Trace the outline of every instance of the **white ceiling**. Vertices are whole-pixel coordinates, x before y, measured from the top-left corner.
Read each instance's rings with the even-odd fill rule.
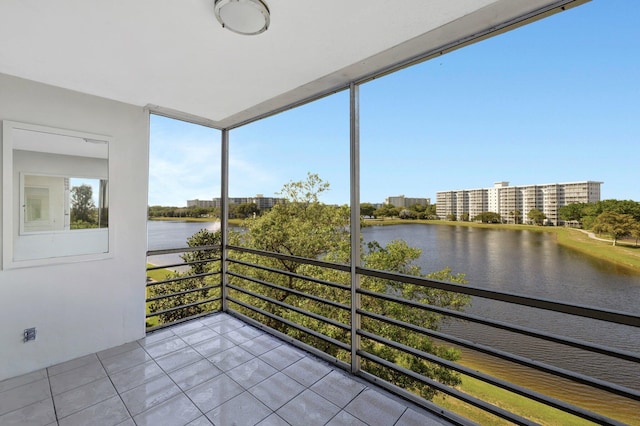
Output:
[[[452,46],[559,5],[574,3],[570,0],[266,0],[271,13],[271,26],[266,32],[255,36],[244,36],[223,29],[214,16],[212,0],[0,0],[0,72],[153,109],[181,117],[187,117],[220,128],[232,127],[273,111],[340,88],[428,53]]]

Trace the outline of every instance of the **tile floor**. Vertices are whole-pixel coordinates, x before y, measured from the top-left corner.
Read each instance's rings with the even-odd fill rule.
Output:
[[[277,425],[381,425],[441,425],[447,423],[352,376],[226,314],[216,314],[150,334],[143,339],[0,382],[0,426],[57,425],[140,426]]]

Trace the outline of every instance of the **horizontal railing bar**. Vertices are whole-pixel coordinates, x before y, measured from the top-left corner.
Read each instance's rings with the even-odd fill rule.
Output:
[[[168,249],[152,250],[147,250],[147,257],[159,255],[180,253],[187,252],[205,251],[212,250],[221,250],[221,245],[205,245],[201,246]]]
[[[613,348],[607,348],[603,346],[578,340],[568,337],[561,336],[536,330],[521,326],[509,324],[495,320],[488,319],[475,315],[424,304],[385,294],[378,293],[365,290],[357,290],[360,294],[426,310],[443,315],[465,320],[519,334],[565,345],[629,361],[636,362],[640,361],[640,355],[634,353]]]
[[[209,263],[214,262],[221,261],[221,258],[209,258],[211,259],[198,260],[194,261],[177,263],[171,264],[162,265],[158,266],[159,265],[151,266],[146,268],[147,271],[177,267],[188,266],[196,264]]]
[[[283,275],[307,281],[313,282],[345,291],[350,293],[350,287],[332,282],[324,280],[319,279],[312,277],[278,269],[239,260],[231,258],[226,259],[231,263],[240,264],[249,267]]]
[[[209,272],[184,276],[177,277],[165,280],[157,281],[151,281],[146,283],[146,287],[150,287],[181,281],[195,278],[199,278],[216,275],[220,274],[220,271],[213,272]]]
[[[210,315],[221,312],[221,310],[219,309],[215,311],[209,311],[200,313],[173,321],[146,328],[146,333],[150,333],[154,331],[172,326],[196,319],[202,317]]]
[[[202,287],[182,291],[165,295],[161,295],[152,297],[145,300],[146,303],[178,296],[206,290],[223,287],[220,283],[208,286]]]
[[[325,323],[344,330],[350,330],[350,326],[337,321],[312,312],[299,308],[283,302],[278,301],[269,297],[244,289],[241,287],[231,284],[227,284],[227,288],[235,290],[242,293],[276,305],[288,310],[291,310]]]
[[[200,301],[194,302],[189,304],[183,305],[160,311],[158,311],[146,314],[146,318],[154,317],[157,316],[183,309],[196,306],[207,303],[213,302],[221,299],[221,297],[215,297]]]
[[[372,333],[359,329],[358,334],[369,339],[412,355],[440,365],[498,387],[557,409],[600,424],[619,424],[614,420],[606,417],[542,394],[480,372],[451,361],[446,360],[419,350],[404,344],[390,340]]]
[[[228,297],[228,301],[232,302],[260,314],[287,325],[290,327],[311,335],[340,348],[346,351],[350,352],[351,349],[350,345],[344,343],[320,333],[303,326],[299,325],[274,314],[268,312],[246,303],[231,297]]]
[[[228,249],[242,252],[255,254],[267,257],[276,258],[282,260],[287,260],[295,262],[328,268],[345,272],[350,272],[351,268],[349,265],[323,261],[278,253],[270,252],[231,245],[227,245],[226,248]]]
[[[505,292],[499,292],[471,286],[441,282],[404,274],[392,273],[357,267],[356,272],[360,274],[384,279],[454,292],[474,296],[541,309],[573,315],[636,327],[640,327],[640,316],[629,313],[612,311],[605,309],[566,303]]]
[[[236,277],[260,284],[276,290],[282,291],[294,294],[298,296],[302,297],[322,303],[344,310],[350,310],[349,306],[313,295],[297,290],[285,287],[262,280],[255,278],[246,276],[232,271],[227,272],[228,275]]]
[[[277,330],[266,325],[233,309],[229,309],[226,313],[272,335],[296,347],[306,351],[328,362],[333,364],[346,371],[350,371],[350,365],[347,363],[335,357],[331,356],[325,352]]]
[[[485,411],[520,425],[537,425],[537,423],[531,421],[479,399],[426,377],[379,357],[362,350],[358,350],[357,354],[363,358],[410,377],[451,396],[457,399],[479,408]]]

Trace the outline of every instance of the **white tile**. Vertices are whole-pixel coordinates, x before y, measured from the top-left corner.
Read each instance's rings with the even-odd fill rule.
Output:
[[[54,376],[74,369],[90,364],[100,363],[96,355],[97,354],[90,354],[85,356],[73,359],[69,361],[57,364],[48,368],[47,369],[49,376]]]
[[[346,411],[363,421],[372,425],[395,424],[406,409],[406,406],[372,389],[366,389],[361,393],[350,403],[345,408]]]
[[[181,334],[180,337],[186,342],[190,345],[193,345],[202,341],[210,339],[219,335],[212,330],[206,327],[201,327],[197,329],[192,330],[188,333]]]
[[[246,389],[250,388],[276,373],[277,373],[277,370],[258,358],[250,360],[227,372],[230,377]]]
[[[342,373],[334,370],[314,384],[310,389],[342,408],[343,408],[361,392],[367,387]]]
[[[306,388],[298,382],[282,373],[277,373],[266,379],[250,389],[250,393],[274,411],[278,409],[304,391]]]
[[[152,359],[143,348],[138,348],[133,350],[110,357],[102,361],[105,369],[110,375],[144,363]]]
[[[117,395],[117,393],[109,378],[103,378],[60,394],[54,396],[54,403],[57,416],[60,418],[66,417],[74,413],[82,410],[88,407]]]
[[[102,351],[97,353],[98,358],[102,360],[106,359],[113,356],[130,351],[141,347],[135,340],[134,342],[131,342],[111,348]]]
[[[241,348],[236,346],[215,354],[207,358],[216,366],[216,367],[223,371],[228,371],[254,358],[255,356]]]
[[[218,313],[210,315],[204,317],[200,317],[199,320],[203,325],[209,326],[222,322],[229,320],[231,318],[229,315],[221,313]]]
[[[181,336],[186,333],[190,332],[197,329],[203,328],[204,324],[198,320],[190,320],[177,325],[171,326],[171,329],[174,334]]]
[[[434,416],[424,413],[419,413],[412,409],[407,409],[397,422],[395,426],[443,426],[449,423],[441,421]]]
[[[205,359],[203,356],[194,349],[190,347],[187,347],[171,353],[167,355],[154,359],[157,363],[165,372],[169,372],[196,362]]]
[[[345,411],[341,411],[327,423],[326,426],[370,426]]]
[[[309,387],[332,371],[330,367],[310,357],[305,357],[281,371],[305,386]]]
[[[217,368],[207,359],[203,359],[203,360],[174,371],[169,374],[173,381],[183,390],[187,390],[193,387],[211,379],[223,373]]]
[[[102,365],[96,358],[96,361],[63,373],[50,377],[51,390],[54,395],[59,394],[105,377],[108,376]]]
[[[153,379],[146,383],[123,393],[120,396],[131,414],[134,416],[147,410],[156,405],[169,399],[177,394],[181,393],[180,388],[167,376],[163,375]]]
[[[37,402],[42,401],[51,397],[48,379],[42,379],[37,381],[33,382],[5,391],[0,394],[0,415],[3,415],[12,411],[23,408]]]
[[[42,369],[33,372],[1,381],[0,382],[0,393],[14,388],[43,379],[47,378],[47,369]]]
[[[244,326],[246,324],[241,321],[231,317],[222,321],[214,324],[208,325],[208,327],[220,334],[224,334]]]
[[[27,406],[10,412],[0,416],[0,425],[5,426],[41,426],[53,423],[57,424],[52,400],[48,397],[47,399],[31,404]]]
[[[209,421],[207,417],[203,415],[203,416],[200,417],[194,420],[186,425],[184,426],[213,426],[213,424]]]
[[[276,369],[281,370],[289,366],[304,357],[305,355],[298,350],[290,346],[283,344],[261,355],[260,358],[271,365]]]
[[[247,341],[241,344],[240,346],[251,353],[258,356],[263,354],[281,345],[282,341],[270,336],[264,334],[253,339]]]
[[[213,338],[196,344],[192,346],[196,350],[205,357],[209,357],[217,353],[235,346],[235,344],[229,340],[221,336],[217,336]]]
[[[340,408],[310,390],[306,390],[277,411],[276,412],[278,415],[291,424],[299,424],[302,418],[306,426],[324,425],[340,411]]]
[[[253,426],[258,422],[269,416],[273,412],[267,407],[250,394],[245,392],[220,405],[206,414],[209,419],[216,425]]]
[[[84,426],[88,425],[115,426],[125,421],[130,417],[124,405],[119,397],[115,396],[107,400],[99,403],[59,420],[59,426]]]
[[[240,328],[235,329],[225,334],[225,337],[230,340],[237,344],[240,344],[264,334],[260,331],[250,326],[245,326]]]
[[[175,335],[171,329],[162,329],[164,330],[159,330],[147,334],[146,337],[137,341],[140,346],[145,347],[153,344],[163,340],[175,337]]]
[[[110,377],[117,391],[121,393],[134,388],[166,373],[156,364],[156,362],[152,360],[112,375]]]
[[[202,412],[207,412],[213,409],[244,391],[244,389],[225,374],[222,374],[214,378],[193,388],[185,393],[193,401]]]
[[[274,413],[269,416],[256,425],[257,426],[290,426],[290,424],[288,423],[276,414]]]
[[[138,415],[134,416],[134,420],[137,426],[182,426],[202,416],[202,412],[182,393]]]
[[[177,336],[176,336],[158,342],[150,345],[145,346],[145,349],[149,355],[154,358],[160,357],[183,348],[187,346],[185,342]]]

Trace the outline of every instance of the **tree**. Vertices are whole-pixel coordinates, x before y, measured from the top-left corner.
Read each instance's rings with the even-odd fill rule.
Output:
[[[416,212],[413,211],[408,209],[402,209],[399,214],[400,219],[416,219],[417,215]]]
[[[634,238],[635,238],[635,247],[638,247],[638,241],[640,238],[640,222],[636,221],[632,226],[630,231],[630,235]]]
[[[635,220],[630,214],[621,214],[608,211],[605,211],[598,216],[594,222],[593,231],[600,234],[609,234],[613,240],[613,246],[615,246],[618,239],[630,235],[631,231],[637,222]]]
[[[234,252],[233,257],[238,260],[230,265],[230,284],[243,291],[230,289],[229,297],[242,303],[251,304],[257,311],[238,304],[234,307],[244,314],[264,322],[269,326],[315,347],[339,359],[348,360],[350,355],[338,346],[305,332],[288,326],[278,318],[296,323],[336,340],[349,344],[350,331],[302,313],[300,309],[345,324],[350,324],[350,311],[339,308],[351,298],[350,273],[280,258],[265,257],[256,253]],[[278,253],[345,264],[350,262],[349,206],[329,206],[319,202],[319,194],[329,189],[328,183],[323,182],[318,176],[309,174],[305,182],[289,182],[281,192],[288,201],[255,219],[245,222],[246,233],[230,235],[231,244]],[[453,274],[448,269],[424,276],[414,262],[420,254],[420,250],[409,246],[403,241],[394,241],[383,247],[376,243],[371,243],[361,249],[363,267],[420,276],[460,283],[464,282],[464,276]],[[469,301],[468,297],[427,287],[404,284],[369,276],[361,276],[361,288],[384,295],[391,294],[411,300],[453,309],[462,309]],[[460,383],[460,375],[450,370],[364,338],[362,344],[363,349],[380,357],[410,368],[436,380],[454,386]],[[459,351],[433,341],[425,336],[368,318],[363,320],[362,327],[379,335],[451,360],[459,358]],[[398,318],[426,328],[437,329],[442,320],[441,315],[372,297],[362,297],[362,308],[380,315]],[[431,388],[404,376],[392,373],[381,366],[364,360],[363,368],[393,383],[415,391],[428,398],[435,394]],[[335,305],[322,302],[316,298],[332,301]],[[248,266],[259,263],[259,268]],[[338,285],[325,285],[327,281]]]
[[[248,218],[252,217],[258,213],[259,211],[258,207],[256,203],[242,203],[237,205],[235,212],[237,217],[244,218]]]
[[[384,204],[379,208],[374,211],[374,215],[377,217],[394,217],[399,215],[400,211],[400,209],[392,205],[388,204]]]
[[[558,213],[561,220],[572,222],[582,222],[582,219],[585,214],[585,210],[588,205],[587,203],[572,203],[563,206],[559,208]]]
[[[521,222],[521,211],[516,209],[516,210],[511,211],[508,213],[512,218],[514,222],[514,224],[520,224]]]
[[[530,221],[537,225],[544,225],[544,220],[548,218],[547,217],[543,212],[538,209],[531,209],[528,213],[527,215]]]
[[[483,223],[500,223],[501,219],[501,218],[500,214],[493,212],[484,212],[477,215],[472,219],[475,221],[479,221]]]
[[[72,228],[77,228],[96,227],[96,207],[93,198],[93,191],[91,186],[86,184],[72,187],[71,192],[71,218]]]
[[[375,219],[375,214],[376,208],[370,203],[361,203],[360,208],[360,214],[361,216],[370,217],[374,217]]]

